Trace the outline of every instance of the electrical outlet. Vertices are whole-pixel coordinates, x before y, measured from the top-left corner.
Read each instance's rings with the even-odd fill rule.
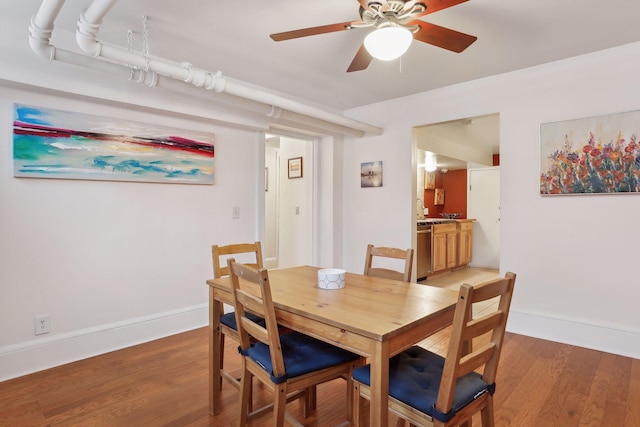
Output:
[[[301,207],[297,206],[295,208],[295,214],[298,215],[300,214],[300,208]]]
[[[48,315],[41,315],[43,316],[39,316],[35,317],[35,335],[39,335],[49,333],[51,324],[50,323],[50,316]]]
[[[234,206],[232,210],[232,219],[239,219],[240,217],[240,209],[238,206]]]

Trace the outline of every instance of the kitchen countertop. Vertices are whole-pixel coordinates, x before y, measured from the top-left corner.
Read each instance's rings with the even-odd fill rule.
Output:
[[[429,225],[440,224],[460,222],[473,222],[477,219],[469,218],[450,219],[448,218],[425,218],[423,219],[417,219],[417,225]]]

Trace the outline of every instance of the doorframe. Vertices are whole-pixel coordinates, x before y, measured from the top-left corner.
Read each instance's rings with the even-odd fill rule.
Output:
[[[445,121],[441,121],[412,127],[412,151],[411,155],[412,165],[412,181],[411,192],[412,196],[410,201],[412,222],[411,231],[412,235],[411,240],[414,251],[417,249],[417,227],[415,218],[417,210],[418,180],[418,167],[417,149],[435,152],[445,156],[460,159],[460,155],[456,155],[454,151],[443,150],[442,144],[436,143],[433,147],[424,144],[421,140],[419,129],[424,126],[431,126],[463,120],[470,120],[487,116],[497,115],[500,121],[500,113],[496,112],[483,115],[476,115],[472,117],[467,117]],[[469,158],[465,159],[461,159],[467,161],[467,171],[470,169],[476,169],[476,164]],[[414,257],[414,273],[417,269],[417,257]],[[469,200],[469,190],[467,187],[467,203]],[[498,140],[501,133],[498,128]],[[501,257],[499,253],[499,262],[501,261]],[[485,166],[489,168],[493,166]],[[411,280],[415,280],[415,276]]]
[[[257,144],[258,146],[256,164],[257,170],[263,170],[266,165],[266,144],[267,134],[299,140],[305,144],[305,172],[304,177],[309,177],[312,181],[305,186],[311,193],[310,199],[311,206],[309,210],[311,225],[310,259],[308,262],[313,265],[318,265],[319,257],[318,239],[319,227],[319,172],[318,163],[319,137],[298,134],[276,130],[271,130],[267,132],[259,132]],[[256,182],[256,239],[266,243],[266,215],[265,174],[258,172]],[[278,200],[281,196],[281,186],[279,182],[278,187]],[[278,229],[281,225],[282,217],[279,213],[278,218],[279,223]],[[278,253],[280,253],[280,241],[278,241]],[[280,162],[284,161],[280,156]]]

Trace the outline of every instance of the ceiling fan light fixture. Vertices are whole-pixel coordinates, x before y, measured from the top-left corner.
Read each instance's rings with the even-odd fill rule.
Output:
[[[384,26],[377,29],[367,35],[364,41],[364,46],[371,56],[377,59],[387,61],[396,59],[403,55],[408,49],[413,39],[413,34],[406,28],[398,26]]]

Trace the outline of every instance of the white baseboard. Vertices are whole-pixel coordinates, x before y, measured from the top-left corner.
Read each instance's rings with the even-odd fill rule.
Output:
[[[143,317],[62,334],[44,336],[25,342],[0,348],[0,381],[6,380],[116,350],[208,325],[208,303]]]
[[[48,336],[0,348],[0,382],[112,351],[208,325],[208,303],[174,311],[162,313],[68,333]],[[640,331],[621,330],[610,325],[599,325],[526,312],[511,309],[507,331],[524,335],[578,346],[640,359]]]
[[[615,325],[594,324],[586,321],[548,316],[543,314],[518,311],[512,309],[509,314],[507,330],[514,333],[582,347],[638,359],[640,359],[640,330],[624,330]]]

